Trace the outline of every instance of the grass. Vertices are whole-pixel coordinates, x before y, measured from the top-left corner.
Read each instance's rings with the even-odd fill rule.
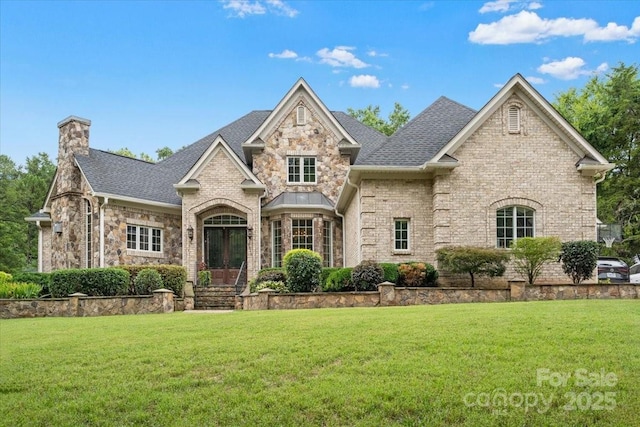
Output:
[[[236,312],[228,314],[178,313],[173,314],[82,318],[49,318],[2,320],[0,326],[0,426],[229,425],[381,425],[616,426],[638,425],[640,406],[640,300],[581,300],[524,303],[466,304],[382,308]],[[536,382],[539,368],[558,380],[560,374],[572,374],[565,385]],[[552,398],[550,406],[531,400],[541,395]],[[521,397],[528,399],[531,407],[518,406]],[[602,374],[610,374],[606,385],[599,380]],[[590,385],[584,385],[583,376],[590,376]]]

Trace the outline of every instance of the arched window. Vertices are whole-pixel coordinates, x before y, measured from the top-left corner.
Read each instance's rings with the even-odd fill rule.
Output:
[[[497,227],[496,232],[497,242],[496,244],[498,248],[509,248],[512,241],[522,237],[534,237],[535,221],[535,211],[529,208],[520,206],[510,206],[497,210],[496,215],[496,223]]]

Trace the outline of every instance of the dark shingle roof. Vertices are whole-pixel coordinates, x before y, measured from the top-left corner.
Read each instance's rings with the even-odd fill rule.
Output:
[[[441,97],[395,133],[384,143],[368,155],[358,159],[357,164],[381,166],[420,166],[429,160],[443,147],[476,115],[476,111],[460,104],[445,97]]]

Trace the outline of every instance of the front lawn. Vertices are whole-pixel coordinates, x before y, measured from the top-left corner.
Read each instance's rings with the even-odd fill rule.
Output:
[[[225,314],[185,313],[84,318],[45,318],[0,320],[0,426],[242,425],[391,425],[618,426],[637,425],[640,401],[640,300],[580,300],[520,303],[464,304],[379,308],[236,312]]]

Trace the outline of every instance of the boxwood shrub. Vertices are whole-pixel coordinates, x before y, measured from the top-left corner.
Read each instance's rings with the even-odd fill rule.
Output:
[[[329,275],[323,288],[324,291],[331,292],[337,292],[350,291],[354,290],[354,288],[351,279],[351,273],[354,268],[348,267],[337,269],[330,274]]]
[[[135,278],[141,271],[148,268],[156,270],[161,276],[164,288],[171,290],[178,296],[181,296],[187,276],[186,270],[184,267],[176,265],[159,265],[126,265],[118,267],[129,272],[130,276],[129,283],[129,293],[132,295],[141,295],[136,291],[135,284]]]
[[[134,281],[134,285],[137,294],[144,295],[151,294],[154,290],[163,288],[163,282],[162,278],[160,274],[157,270],[151,268],[147,268],[140,271],[136,276]]]
[[[128,292],[129,276],[128,272],[120,268],[93,268],[91,269],[78,269],[58,270],[51,273],[51,277],[50,290],[52,297],[66,297],[71,294],[78,292],[91,296],[107,296],[126,295]]]
[[[321,255],[316,252],[306,249],[293,249],[286,253],[283,259],[283,266],[287,275],[287,285],[292,292],[310,292],[321,288],[321,281],[322,259]]]
[[[384,281],[393,283],[397,284],[399,276],[398,264],[392,263],[380,263],[381,268],[382,267],[384,275]]]

